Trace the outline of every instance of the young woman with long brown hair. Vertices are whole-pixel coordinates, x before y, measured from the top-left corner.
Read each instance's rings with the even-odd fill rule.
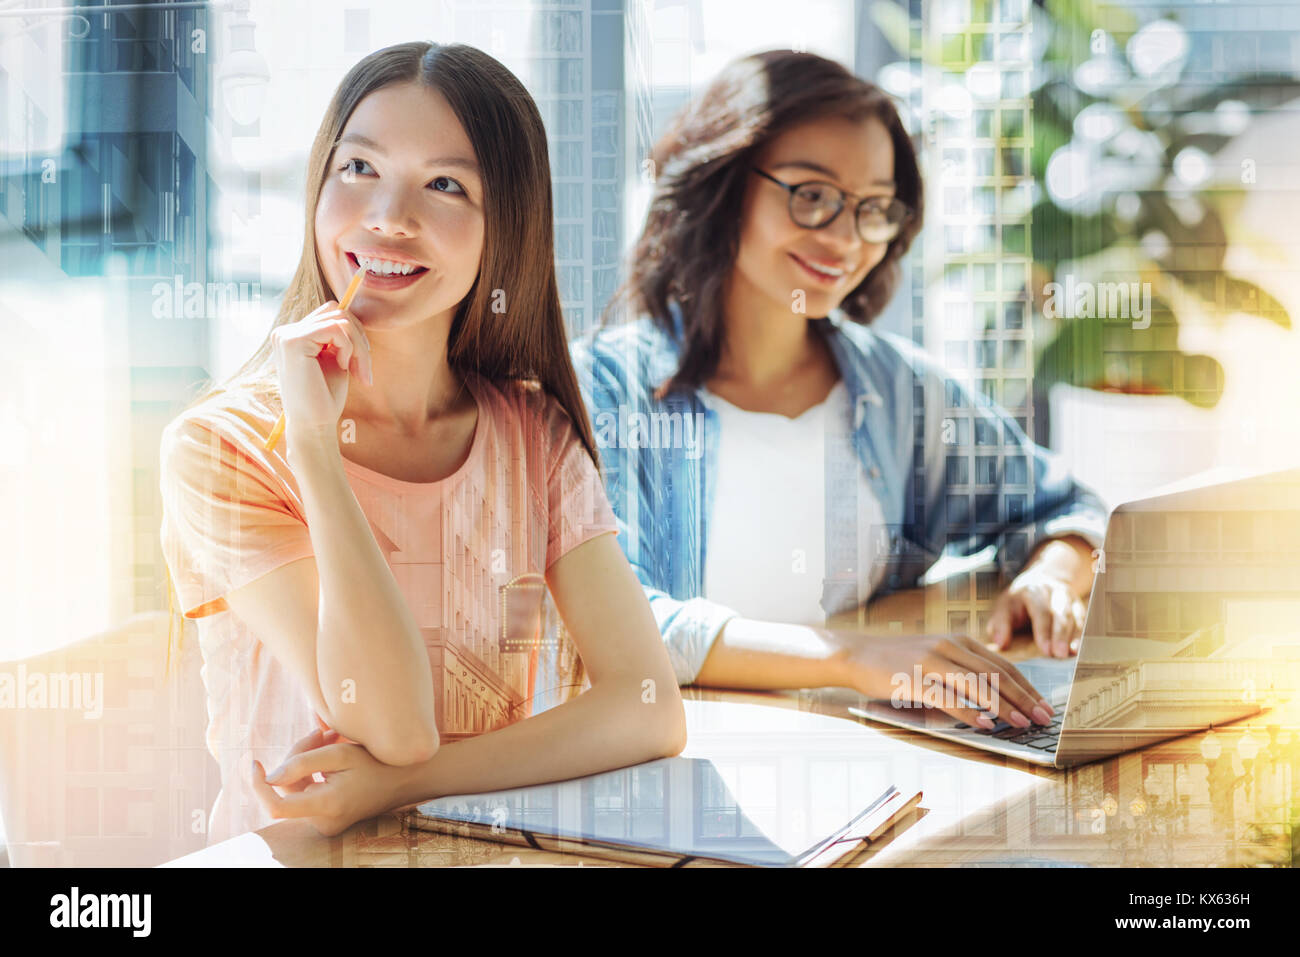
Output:
[[[1001,654],[1016,628],[1029,625],[1043,655],[1069,657],[1082,626],[1093,548],[1101,546],[1106,510],[1093,493],[1073,480],[1056,456],[1031,442],[1008,412],[931,361],[911,340],[869,328],[899,287],[901,258],[921,226],[924,190],[913,146],[889,96],[836,63],[812,54],[777,50],[736,60],[678,116],[653,149],[654,191],[625,285],[609,313],[630,312],[630,320],[574,342],[572,352],[602,451],[610,499],[623,527],[619,538],[649,597],[680,682],[743,688],[848,687],[871,697],[923,701],[911,678],[917,666],[951,686],[955,676],[977,672],[1000,677],[1000,701],[946,700],[943,711],[987,729],[999,718],[1022,728],[1049,720],[1051,707]],[[895,634],[888,623],[918,619],[918,579],[943,553],[973,555],[992,545],[1006,586],[993,604],[987,627],[967,634]],[[878,629],[827,626],[870,600]]]
[[[551,194],[544,128],[533,100],[506,67],[472,47],[414,42],[386,48],[359,61],[338,86],[310,152],[303,254],[268,338],[244,367],[167,426],[162,447],[163,544],[183,615],[198,620],[209,711],[208,745],[221,766],[222,790],[210,817],[210,843],[291,815],[330,835],[380,811],[429,797],[569,778],[677,753],[684,745],[684,711],[649,605],[612,534],[616,526],[600,484],[595,446],[567,351],[553,265]],[[347,312],[334,300],[363,267],[369,273]],[[279,446],[265,447],[281,412],[287,424]],[[563,624],[548,620],[548,590]],[[288,757],[278,774],[263,769]]]

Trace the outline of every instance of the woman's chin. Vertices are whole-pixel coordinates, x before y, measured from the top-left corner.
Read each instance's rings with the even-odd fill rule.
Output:
[[[782,302],[789,307],[793,316],[806,319],[824,317],[839,307],[845,297],[841,295],[833,295],[800,288],[793,288]]]

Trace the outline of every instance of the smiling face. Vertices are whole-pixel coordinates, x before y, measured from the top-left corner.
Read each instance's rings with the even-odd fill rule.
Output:
[[[468,293],[478,274],[484,239],[483,189],[472,144],[443,94],[414,82],[386,86],[364,97],[349,117],[323,183],[314,219],[317,256],[336,299],[340,297],[362,262],[369,272],[349,310],[369,328],[384,328],[451,314]]]
[[[796,224],[789,215],[790,195],[784,188],[757,174],[750,174],[742,209],[739,246],[732,276],[733,288],[745,298],[770,302],[797,318],[821,317],[834,310],[884,257],[889,244],[863,242],[854,225],[855,205],[865,198],[891,198],[895,195],[893,145],[885,125],[874,117],[858,120],[827,116],[798,125],[773,138],[760,152],[753,165],[788,185],[814,181],[827,182],[852,195],[836,218],[822,229],[807,229]]]

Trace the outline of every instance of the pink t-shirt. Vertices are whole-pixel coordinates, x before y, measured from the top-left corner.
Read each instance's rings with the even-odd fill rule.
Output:
[[[415,483],[389,477],[347,460],[347,444],[341,445],[349,483],[424,637],[431,669],[440,734],[445,742],[500,727],[570,699],[588,685],[580,660],[555,611],[543,575],[569,549],[618,528],[596,469],[562,406],[539,386],[466,377],[480,410],[469,456],[455,474],[435,483]],[[269,770],[281,763],[291,745],[322,724],[298,680],[229,609],[223,596],[284,564],[314,554],[298,485],[285,457],[287,438],[269,452],[262,446],[278,418],[280,404],[244,391],[218,393],[167,425],[161,445],[162,546],[185,617],[197,619],[209,718],[207,746],[221,767],[222,787],[209,821],[208,844],[272,823],[251,788],[249,765],[255,757]]]

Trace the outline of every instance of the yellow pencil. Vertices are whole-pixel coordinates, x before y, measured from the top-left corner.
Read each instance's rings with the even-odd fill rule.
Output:
[[[359,269],[354,275],[347,288],[339,305],[341,311],[347,310],[360,287],[365,273],[365,269]],[[263,445],[267,451],[272,450],[282,436],[286,426],[286,418],[282,412],[270,434]]]

